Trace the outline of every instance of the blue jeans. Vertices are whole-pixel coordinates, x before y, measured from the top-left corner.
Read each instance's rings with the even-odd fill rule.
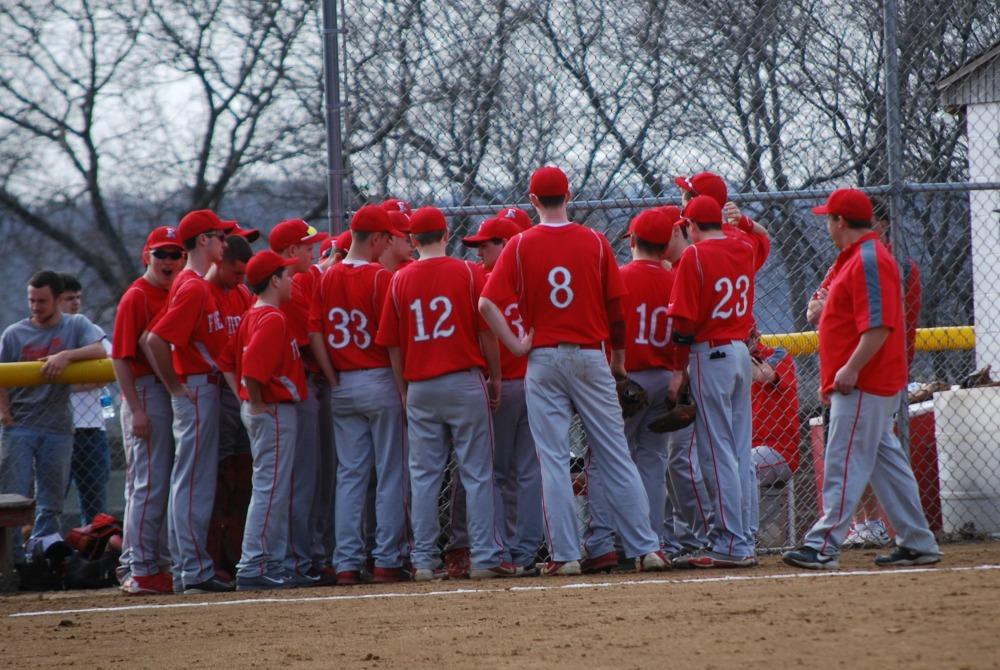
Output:
[[[17,425],[3,428],[0,434],[0,492],[18,494],[30,497],[33,481],[36,501],[35,520],[31,535],[32,539],[54,533],[61,533],[60,522],[68,479],[73,445],[73,435],[53,432],[37,428]],[[25,561],[24,548],[16,535],[12,543],[15,562],[19,563]],[[8,532],[19,532],[18,528]]]
[[[70,475],[70,480],[75,483],[79,496],[81,515],[81,527],[89,524],[98,513],[106,512],[107,487],[110,474],[110,451],[106,431],[100,428],[77,428],[74,433]]]

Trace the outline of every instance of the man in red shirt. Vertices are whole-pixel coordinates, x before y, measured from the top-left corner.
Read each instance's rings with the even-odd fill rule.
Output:
[[[438,497],[447,464],[450,435],[466,492],[473,578],[509,577],[518,574],[513,564],[503,561],[503,531],[496,525],[493,462],[493,432],[491,411],[501,400],[501,375],[498,343],[477,313],[476,304],[485,280],[482,267],[446,256],[448,229],[443,213],[432,206],[415,210],[409,225],[421,259],[393,276],[379,325],[375,343],[387,348],[397,381],[405,399],[408,424],[412,524],[414,539],[411,556],[418,582],[443,577],[438,550]]]
[[[173,419],[169,394],[154,373],[139,344],[140,337],[166,304],[169,290],[183,261],[184,253],[176,228],[164,226],[155,229],[148,235],[142,254],[146,270],[124,293],[117,306],[112,342],[112,364],[122,397],[121,422],[126,469],[123,547],[118,570],[123,592],[127,594],[173,593],[172,575],[162,568],[169,565],[169,548],[161,544],[161,533],[165,528],[174,446],[171,424]]]
[[[628,239],[633,260],[621,268],[621,276],[627,290],[623,305],[626,322],[625,366],[630,378],[645,389],[649,398],[649,406],[625,420],[625,433],[631,455],[637,466],[649,503],[650,524],[655,532],[660,534],[660,545],[666,546],[664,516],[667,505],[667,488],[668,436],[650,431],[647,425],[664,404],[672,370],[673,345],[670,341],[671,323],[666,314],[674,275],[662,265],[679,211],[675,207],[673,219],[663,208],[644,210],[634,217],[622,239]],[[605,499],[599,471],[588,464],[587,479],[591,520],[585,540],[588,557],[580,566],[584,573],[610,569],[618,565],[613,532],[606,520],[611,502]]]
[[[171,516],[174,543],[175,583],[179,577],[185,592],[232,591],[234,584],[217,578],[214,564],[207,550],[207,534],[214,501],[218,463],[220,358],[227,342],[225,327],[217,302],[205,277],[212,264],[221,260],[225,247],[225,237],[232,227],[210,210],[196,210],[183,217],[178,228],[178,237],[188,253],[187,266],[174,280],[164,312],[150,328],[145,347],[148,360],[170,394],[174,419],[175,456],[171,480]]]
[[[684,381],[684,370],[692,353],[688,371],[692,393],[698,409],[695,425],[700,462],[714,505],[713,527],[709,533],[710,549],[690,557],[686,564],[696,567],[750,567],[756,564],[754,541],[750,534],[751,466],[750,356],[745,343],[753,323],[754,276],[765,259],[758,250],[770,248],[765,241],[753,240],[767,235],[759,225],[747,220],[742,231],[726,231],[723,227],[723,211],[716,198],[700,194],[688,201],[683,212],[694,244],[685,250],[676,267],[668,314],[673,317],[674,341],[680,344],[668,395],[675,398]]]
[[[395,272],[413,262],[413,246],[409,236],[409,205],[403,201],[387,200],[380,207],[387,213],[390,223],[398,235],[392,235],[389,244],[379,257],[378,262],[390,272]]]
[[[316,246],[322,236],[318,231],[301,219],[288,219],[277,224],[269,234],[270,249],[283,258],[294,261],[287,270],[292,273],[292,297],[280,306],[287,318],[287,323],[302,353],[308,384],[308,393],[295,405],[298,418],[298,429],[292,473],[291,496],[287,517],[289,528],[288,552],[285,567],[295,578],[300,587],[332,582],[333,575],[321,572],[331,558],[325,555],[322,540],[325,524],[330,523],[333,486],[331,482],[335,476],[334,447],[328,430],[319,431],[319,404],[329,397],[329,388],[312,356],[309,346],[309,316],[318,274],[310,272]],[[317,491],[327,491],[326,496],[315,495]],[[327,469],[320,469],[321,462]]]
[[[504,248],[480,298],[480,310],[493,331],[514,355],[529,354],[525,383],[529,423],[536,445],[542,474],[543,516],[551,559],[543,571],[547,575],[579,575],[581,554],[574,496],[568,466],[570,459],[569,427],[574,408],[583,421],[609,500],[613,500],[614,525],[629,557],[635,557],[640,570],[661,570],[669,566],[669,559],[661,553],[658,534],[650,527],[648,503],[635,463],[630,458],[613,377],[625,378],[625,319],[621,302],[626,293],[610,244],[602,234],[568,221],[569,185],[565,172],[549,165],[534,172],[530,184],[530,198],[541,223],[512,239]],[[513,332],[499,305],[506,305],[515,295],[526,333],[522,338]],[[603,348],[610,337],[612,347],[611,370]]]
[[[245,523],[240,561],[237,565],[237,591],[288,588],[298,585],[295,577],[284,569],[289,526],[285,523],[298,424],[295,406],[307,394],[305,376],[296,341],[279,306],[291,298],[292,282],[287,268],[297,262],[294,258],[286,259],[271,251],[264,251],[250,260],[246,268],[247,279],[258,299],[243,319],[234,340],[235,372],[242,404],[242,419],[250,438],[253,457],[253,489]]]
[[[392,274],[375,261],[398,234],[385,210],[368,204],[357,211],[351,220],[352,244],[346,258],[323,275],[312,306],[310,332],[312,351],[321,369],[330,378],[332,414],[338,465],[335,510],[335,548],[333,559],[339,585],[359,584],[366,560],[365,543],[366,498],[373,476],[377,489],[372,510],[376,523],[373,582],[386,583],[407,579],[402,567],[407,550],[406,450],[403,407],[387,350],[374,342]]]
[[[894,414],[899,406],[899,393],[904,390],[908,379],[902,297],[898,264],[872,229],[872,204],[865,193],[851,188],[832,192],[825,205],[813,209],[814,213],[827,216],[827,228],[840,253],[837,258],[819,324],[820,394],[830,405],[830,423],[824,460],[823,515],[806,535],[803,547],[784,553],[783,560],[790,565],[813,569],[834,569],[854,511],[869,481],[897,534],[897,548],[892,554],[875,556],[876,566],[924,565],[938,562],[942,556],[922,510],[918,489],[908,457],[894,434]]]
[[[493,416],[495,453],[494,458],[494,475],[502,502],[498,523],[504,531],[511,561],[526,575],[537,574],[535,557],[544,539],[541,511],[541,473],[528,422],[524,383],[528,359],[513,354],[502,344],[500,350],[502,377],[501,401]],[[486,219],[475,234],[463,238],[463,245],[475,248],[487,275],[492,271],[505,245],[523,230],[514,215]],[[510,327],[520,337],[525,335],[515,296],[511,296],[502,309]],[[464,523],[464,505],[453,505],[453,526]],[[462,519],[457,518],[454,509],[461,507],[463,514]],[[461,481],[456,477],[455,488],[460,488]],[[503,211],[524,212],[512,208]]]

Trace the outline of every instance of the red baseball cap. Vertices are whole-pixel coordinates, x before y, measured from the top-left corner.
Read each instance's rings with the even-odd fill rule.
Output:
[[[178,235],[182,242],[195,237],[200,234],[216,230],[229,234],[233,228],[233,223],[221,220],[216,213],[208,209],[190,211],[181,220],[178,227]]]
[[[511,220],[498,217],[483,220],[476,234],[464,237],[461,242],[467,246],[475,247],[482,243],[495,239],[509,240],[512,237],[522,232],[521,228]]]
[[[447,223],[443,212],[438,208],[431,206],[426,206],[415,210],[410,218],[410,233],[415,234],[447,230]]]
[[[292,265],[297,261],[294,258],[288,259],[283,258],[273,251],[269,250],[264,250],[254,255],[246,264],[246,278],[248,283],[252,286],[259,284],[268,278],[280,268]]]
[[[269,244],[272,250],[279,252],[283,251],[293,245],[302,243],[311,244],[321,241],[319,231],[301,219],[291,219],[282,221],[273,228],[269,235]]]
[[[352,231],[367,232],[373,233],[384,232],[402,238],[402,234],[393,225],[389,215],[386,210],[379,206],[373,205],[365,205],[355,212],[352,218],[350,227]]]
[[[394,210],[388,212],[388,216],[393,228],[398,232],[400,237],[403,237],[410,232],[410,216],[401,211]]]
[[[168,226],[160,226],[152,230],[147,237],[144,247],[144,251],[161,248],[172,247],[183,248],[177,228]]]
[[[532,225],[532,221],[530,215],[525,211],[516,207],[507,207],[502,209],[496,214],[496,218],[511,220],[523,230],[528,230]]]
[[[408,217],[412,215],[412,207],[407,201],[393,198],[389,198],[381,203],[381,208],[387,212],[400,212],[404,214]]]
[[[683,222],[681,209],[675,205],[667,205],[656,208],[665,215],[671,226],[675,226]]]
[[[704,195],[699,195],[688,202],[683,212],[683,217],[688,220],[696,224],[721,224],[722,220],[722,215],[721,206],[713,197]]]
[[[337,251],[345,253],[349,250],[352,244],[352,234],[350,230],[346,230],[335,238],[334,239],[333,246]]]
[[[832,215],[855,221],[870,221],[873,214],[873,205],[866,193],[856,189],[846,188],[836,190],[831,193],[824,205],[812,209],[813,213],[819,215]]]
[[[545,166],[536,170],[532,175],[530,181],[529,192],[537,196],[564,196],[568,194],[569,190],[569,183],[566,174],[559,168],[555,166]]]
[[[233,225],[233,228],[228,235],[237,235],[243,237],[249,243],[255,242],[260,236],[259,230],[250,228],[244,229],[240,227],[237,221],[233,220],[224,220],[224,223]]]
[[[652,244],[665,244],[669,243],[673,230],[673,222],[659,207],[642,211],[631,220],[628,230],[621,236],[623,240],[633,235]]]
[[[319,249],[319,254],[321,258],[325,258],[329,251],[333,250],[335,243],[336,238],[332,237],[328,237],[321,242]]]
[[[720,207],[724,206],[728,198],[728,189],[725,182],[720,176],[710,172],[701,172],[689,178],[685,177],[675,177],[675,183],[683,190],[698,195],[710,196],[717,201]]]

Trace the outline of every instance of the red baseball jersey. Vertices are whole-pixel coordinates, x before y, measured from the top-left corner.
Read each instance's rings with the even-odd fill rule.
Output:
[[[173,364],[176,375],[205,374],[219,369],[218,359],[228,341],[222,318],[208,282],[191,268],[185,268],[176,278],[171,288],[165,309],[149,330],[173,345]]]
[[[836,373],[849,360],[864,332],[879,327],[888,327],[890,332],[887,340],[859,374],[856,387],[862,391],[883,396],[892,396],[904,388],[908,379],[900,277],[897,263],[876,232],[864,235],[838,255],[833,271],[833,277],[819,323],[820,389],[825,395],[832,392]]]
[[[225,325],[227,337],[234,338],[243,316],[253,305],[255,301],[250,291],[245,285],[241,284],[232,289],[225,289],[214,283],[210,283],[214,297],[219,308],[221,316]]]
[[[724,233],[728,236],[747,241],[754,248],[755,260],[755,271],[759,271],[768,258],[770,252],[771,246],[770,238],[766,235],[762,235],[745,231],[730,225],[723,225]]]
[[[290,402],[299,402],[307,397],[307,385],[298,346],[287,323],[287,317],[280,309],[264,304],[256,304],[243,318],[235,338],[236,362],[236,375],[240,383],[240,397],[244,400],[250,400],[244,378],[250,378],[261,384],[264,403]]]
[[[625,367],[629,372],[649,369],[673,369],[675,346],[672,342],[672,329],[671,320],[667,313],[673,281],[673,271],[665,269],[658,261],[636,260],[621,267],[621,275],[628,293],[623,302],[623,309],[626,320],[626,350]]]
[[[282,303],[281,310],[286,314],[288,326],[299,346],[303,347],[308,345],[309,318],[315,285],[318,275],[312,272],[307,271],[294,274],[292,281],[292,295],[290,300]]]
[[[626,294],[612,248],[606,238],[600,233],[575,223],[559,225],[540,224],[512,238],[503,249],[484,290],[484,296],[499,306],[512,295],[516,296],[525,331],[534,328],[533,347],[543,347],[566,343],[596,346],[609,338],[607,303]]]
[[[752,446],[769,446],[781,454],[793,473],[797,470],[799,459],[799,445],[801,441],[801,426],[795,363],[784,349],[772,349],[762,346],[752,353],[773,367],[777,378],[771,383],[754,382],[751,387],[752,417]]]
[[[478,264],[447,257],[416,261],[393,275],[375,342],[384,347],[400,346],[404,365],[404,378],[408,381],[420,381],[471,368],[485,368],[486,363],[479,345],[478,332],[489,329],[478,312],[478,299],[485,283],[485,273]]]
[[[345,261],[331,267],[320,280],[310,314],[310,332],[321,333],[334,369],[342,371],[390,367],[390,362],[387,350],[375,342],[392,273],[377,263],[356,264]]]
[[[753,326],[754,280],[757,265],[754,246],[742,236],[727,236],[720,238],[710,238],[689,246],[683,253],[676,267],[668,311],[678,329],[677,320],[683,320],[685,328],[691,327],[695,342],[715,340],[746,340]]]
[[[502,380],[524,379],[527,369],[527,356],[515,356],[501,341],[499,345],[501,362]],[[512,296],[500,303],[498,307],[505,317],[509,326],[517,337],[523,337],[526,333],[520,313],[516,297]]]
[[[168,290],[155,286],[141,276],[133,282],[123,295],[118,305],[115,317],[112,344],[112,359],[126,359],[135,378],[153,374],[153,370],[138,343],[139,338],[158,314],[164,309],[168,299]]]

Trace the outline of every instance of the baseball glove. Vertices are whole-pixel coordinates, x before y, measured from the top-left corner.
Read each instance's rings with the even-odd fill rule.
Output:
[[[689,396],[685,394],[679,397],[677,403],[667,401],[667,412],[649,423],[647,427],[654,433],[666,433],[682,429],[694,422],[696,414],[696,408]]]
[[[628,418],[633,416],[643,409],[649,404],[647,392],[643,387],[632,379],[626,378],[625,380],[618,382],[616,388],[622,412],[623,418]]]

